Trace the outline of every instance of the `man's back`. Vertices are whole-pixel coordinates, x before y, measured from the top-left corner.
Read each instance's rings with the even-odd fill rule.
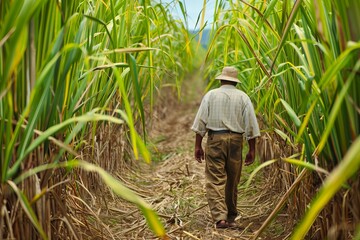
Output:
[[[255,135],[259,135],[259,131],[256,119],[250,99],[244,92],[231,85],[223,85],[216,89],[209,91],[204,97],[201,104],[192,129],[195,131],[204,132],[208,130],[218,131],[221,130],[228,130],[240,133],[245,133],[247,138],[252,137]]]
[[[232,131],[242,133],[245,131],[243,121],[244,117],[243,115],[245,108],[248,103],[249,99],[247,95],[243,92],[230,85],[225,85],[221,87],[209,92],[208,101],[209,110],[208,117],[207,128],[213,130],[223,130],[228,129]]]

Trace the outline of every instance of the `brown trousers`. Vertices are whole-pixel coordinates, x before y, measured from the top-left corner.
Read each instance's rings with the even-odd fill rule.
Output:
[[[237,187],[239,183],[242,167],[242,135],[233,133],[226,133],[222,134],[209,134],[205,150],[206,156],[206,166],[205,170],[206,182],[206,193],[212,217],[215,222],[222,220],[234,221],[238,213],[237,210],[237,196],[238,192]]]

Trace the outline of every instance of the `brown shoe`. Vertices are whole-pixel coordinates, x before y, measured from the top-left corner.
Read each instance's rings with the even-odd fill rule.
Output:
[[[221,220],[216,223],[216,228],[218,229],[222,229],[230,227],[229,226],[228,222],[224,220]]]

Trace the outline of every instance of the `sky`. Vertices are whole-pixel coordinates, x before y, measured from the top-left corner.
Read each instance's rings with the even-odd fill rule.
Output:
[[[188,26],[189,30],[194,30],[197,19],[202,9],[203,5],[203,0],[181,0],[179,1],[183,2],[186,8],[188,16]],[[169,9],[172,13],[175,18],[179,18],[183,20],[181,11],[179,5],[176,0],[157,0],[160,2],[164,4],[168,3],[172,3],[170,8]],[[213,12],[214,12],[215,0],[207,0],[205,15],[205,22],[208,21],[207,23],[209,27],[212,22]],[[199,18],[199,22],[195,29],[199,29],[200,20]]]

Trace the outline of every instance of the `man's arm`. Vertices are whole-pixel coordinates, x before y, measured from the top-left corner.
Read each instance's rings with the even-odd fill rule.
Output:
[[[249,150],[246,156],[245,162],[245,166],[249,165],[253,163],[255,159],[255,148],[256,138],[260,136],[260,131],[259,127],[255,113],[253,106],[250,100],[250,98],[248,98],[248,100],[246,104],[244,117],[245,131],[246,137],[248,141],[249,149]]]
[[[246,156],[245,162],[245,166],[247,166],[253,163],[255,159],[255,148],[256,138],[253,138],[248,140],[249,150]]]
[[[199,134],[196,134],[195,145],[195,159],[200,163],[201,163],[203,159],[204,161],[204,152],[202,146],[202,141],[203,137]]]

